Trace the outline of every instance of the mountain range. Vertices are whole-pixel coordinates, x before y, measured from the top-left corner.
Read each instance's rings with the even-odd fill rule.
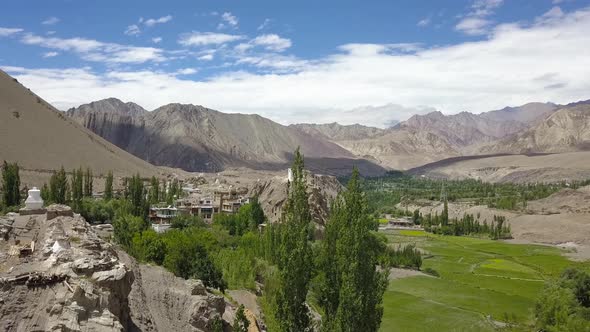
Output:
[[[223,113],[200,106],[177,104],[169,104],[148,112],[137,105],[110,98],[77,107],[66,112],[68,117],[128,152],[155,165],[179,168],[189,171],[217,172],[230,167],[242,167],[273,170],[284,169],[290,164],[292,154],[299,146],[306,159],[308,168],[327,174],[342,174],[356,166],[368,174],[378,174],[384,171],[382,167],[356,156],[350,151],[327,139],[322,139],[293,127],[284,126],[258,115]]]
[[[306,167],[315,172],[336,175],[346,174],[356,165],[365,175],[378,175],[389,169],[410,169],[449,158],[468,156],[505,154],[556,153],[586,151],[590,146],[590,100],[564,105],[545,103],[533,103],[477,114],[466,112],[450,115],[437,112],[414,116],[387,129],[359,125],[321,124],[300,124],[285,126],[258,115],[224,113],[196,105],[168,104],[149,112],[137,104],[112,98],[97,101],[62,112],[56,109],[5,73],[0,71],[0,155],[2,159],[17,160],[27,169],[38,170],[92,166],[99,173],[111,170],[125,174],[140,172],[147,175],[162,172],[156,166],[167,166],[192,171],[214,172],[237,167],[273,170],[288,168],[293,151],[299,146],[306,158]]]
[[[330,174],[342,174],[356,164],[367,174],[375,174],[387,169],[408,169],[444,159],[459,156],[506,153],[511,154],[538,152],[567,152],[585,149],[590,143],[588,128],[590,104],[586,102],[564,105],[549,103],[533,103],[477,114],[464,112],[449,116],[437,111],[422,115],[416,115],[387,129],[359,125],[321,124],[299,124],[284,126],[258,115],[229,114],[194,105],[170,104],[148,111],[133,103],[125,103],[117,99],[111,98],[69,109],[66,113],[70,118],[123,149],[153,164],[180,168],[191,171],[217,171],[230,167],[245,167],[259,169],[278,169],[287,167],[292,152],[300,146],[311,169]]]

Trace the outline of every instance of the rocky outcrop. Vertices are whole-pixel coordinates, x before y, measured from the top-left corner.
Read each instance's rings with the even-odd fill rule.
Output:
[[[200,280],[186,280],[175,276],[161,267],[137,264],[133,259],[123,252],[120,252],[121,258],[134,273],[135,279],[129,297],[131,320],[134,324],[130,331],[211,331],[213,326],[217,321],[227,326],[232,322],[223,322],[223,318],[226,308],[224,297],[210,293]]]
[[[329,214],[330,203],[343,188],[337,179],[332,176],[314,174],[306,172],[307,185],[308,189],[310,210],[312,218],[316,225],[322,227],[327,222]],[[288,182],[286,176],[275,176],[269,179],[255,183],[250,190],[249,195],[258,197],[265,214],[271,223],[280,221],[282,210],[287,198]]]
[[[6,247],[29,247],[30,251],[21,251],[19,256],[2,255],[1,288],[0,297],[3,301],[0,311],[1,322],[4,331],[123,331],[128,328],[129,318],[128,296],[134,279],[133,274],[119,259],[112,246],[97,237],[82,217],[59,216],[47,221],[44,214],[35,216],[16,216],[13,224],[15,232],[11,240],[1,244]]]
[[[73,215],[69,207],[62,205],[48,206],[49,219],[44,215],[12,215],[2,221],[2,230],[9,233],[0,243],[0,329],[13,332],[46,331],[176,331],[211,331],[213,322],[220,321],[225,309],[224,298],[210,293],[199,280],[184,280],[159,267],[140,265],[134,259],[98,237],[89,224],[80,215]]]

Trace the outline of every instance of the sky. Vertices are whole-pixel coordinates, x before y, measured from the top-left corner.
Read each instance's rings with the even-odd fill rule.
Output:
[[[190,103],[230,113],[256,113],[283,124],[300,123],[356,123],[380,127],[435,110],[450,114],[466,111],[478,113],[534,101],[562,103],[590,99],[590,0],[554,0],[354,1],[350,0],[298,1],[200,1],[139,1],[21,0],[3,2],[0,14],[0,68],[61,110],[109,97],[134,102],[149,110],[171,103]]]

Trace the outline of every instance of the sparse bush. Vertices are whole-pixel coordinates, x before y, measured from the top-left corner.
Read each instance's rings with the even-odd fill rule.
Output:
[[[424,269],[423,268],[422,272],[429,275],[436,277],[440,277],[440,274],[435,270],[429,267],[428,267]]]

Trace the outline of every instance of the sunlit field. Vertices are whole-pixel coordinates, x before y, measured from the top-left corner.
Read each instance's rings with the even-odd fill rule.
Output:
[[[569,266],[581,266],[588,269],[590,264],[569,261],[557,248],[538,245],[521,245],[476,238],[432,235],[421,231],[405,230],[385,232],[391,244],[414,244],[426,253],[422,269],[431,268],[439,273],[441,277],[417,276],[391,281],[383,299],[385,307],[381,331],[492,331],[497,328],[506,327],[506,323],[518,323],[525,326],[533,324],[533,310],[536,298],[545,281],[560,274],[563,269]]]

